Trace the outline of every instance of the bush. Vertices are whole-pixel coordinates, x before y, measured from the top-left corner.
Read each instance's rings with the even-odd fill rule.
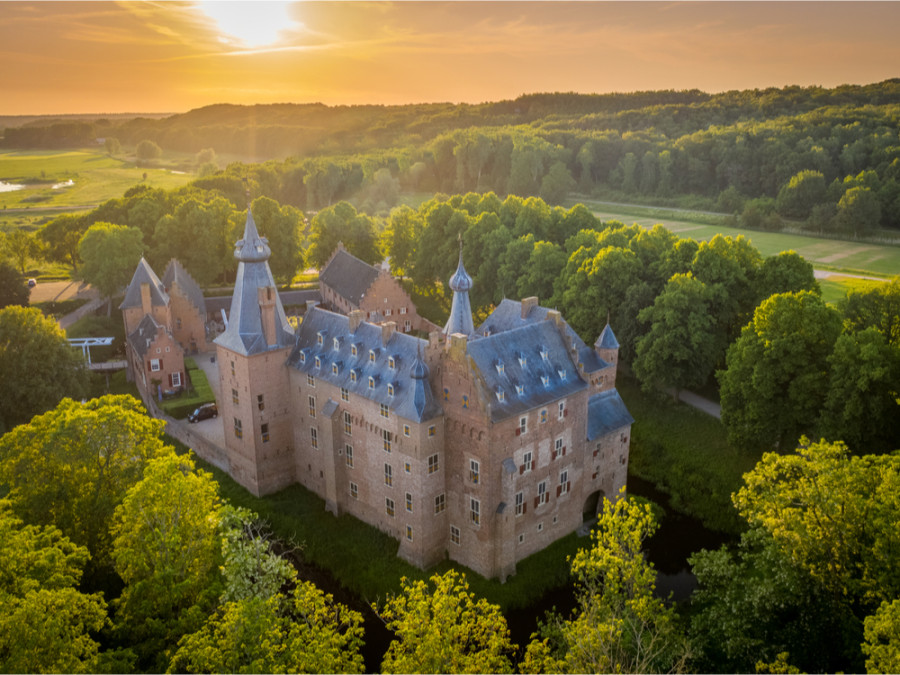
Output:
[[[186,358],[184,362],[187,374],[188,386],[178,395],[169,399],[165,399],[159,404],[162,410],[175,419],[184,419],[199,405],[215,401],[214,393],[204,371],[198,367],[192,358]]]

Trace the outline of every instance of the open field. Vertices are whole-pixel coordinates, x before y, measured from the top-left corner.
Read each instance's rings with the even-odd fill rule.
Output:
[[[689,213],[682,219],[673,214],[666,217],[646,216],[636,216],[606,204],[586,200],[582,202],[601,220],[618,220],[627,224],[637,223],[643,227],[649,228],[658,223],[680,236],[702,241],[707,240],[720,233],[729,236],[743,235],[750,239],[763,256],[770,256],[786,250],[793,250],[809,261],[817,268],[838,270],[859,274],[888,277],[900,274],[900,246],[838,240],[805,235],[755,231],[708,224],[691,220]]]
[[[65,212],[87,210],[106,200],[122,196],[129,188],[141,183],[166,189],[180,187],[194,178],[191,174],[178,172],[166,167],[165,156],[156,167],[139,167],[126,156],[109,157],[100,147],[80,150],[60,151],[14,151],[0,152],[0,181],[9,184],[24,184],[26,188],[10,191],[0,191],[0,209],[5,210],[0,225],[9,225],[31,229],[39,225],[38,221]]]

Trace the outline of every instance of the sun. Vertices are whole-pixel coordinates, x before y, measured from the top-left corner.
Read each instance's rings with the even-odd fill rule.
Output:
[[[239,43],[242,47],[255,48],[269,46],[279,41],[281,31],[293,26],[297,21],[290,16],[290,8],[293,2],[272,0],[257,1],[241,0],[200,0],[196,6],[217,24],[221,34],[219,39],[228,44]]]

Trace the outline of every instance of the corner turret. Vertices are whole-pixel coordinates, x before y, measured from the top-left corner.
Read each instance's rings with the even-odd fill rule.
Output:
[[[473,282],[464,267],[462,253],[462,245],[460,240],[460,251],[458,268],[450,279],[449,284],[453,294],[450,316],[442,332],[447,336],[460,333],[470,337],[474,337],[475,331],[470,300],[467,292],[472,288]]]

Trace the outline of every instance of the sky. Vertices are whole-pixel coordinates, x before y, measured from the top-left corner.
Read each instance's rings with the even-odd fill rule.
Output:
[[[264,103],[387,104],[496,101],[536,92],[606,93],[664,89],[698,89],[711,93],[735,89],[872,83],[900,75],[900,2],[319,2],[304,0],[297,2],[9,2],[0,0],[0,115],[80,113],[181,112],[215,103]]]

